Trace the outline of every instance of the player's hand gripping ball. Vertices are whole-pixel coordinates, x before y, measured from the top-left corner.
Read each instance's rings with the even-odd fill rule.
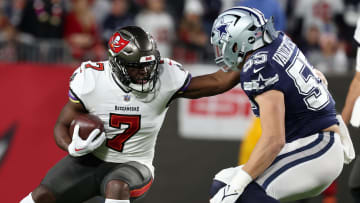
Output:
[[[87,114],[82,114],[75,117],[69,128],[69,132],[72,137],[72,141],[68,147],[68,151],[70,155],[75,157],[82,156],[89,153],[93,151],[100,146],[104,142],[106,138],[102,121],[97,117],[93,115]]]
[[[75,117],[70,126],[69,130],[70,136],[73,136],[74,129],[76,124],[80,125],[79,126],[79,131],[78,133],[80,138],[81,138],[84,140],[86,140],[89,136],[91,132],[95,129],[99,129],[100,131],[100,133],[95,137],[98,137],[103,131],[104,133],[104,127],[103,123],[100,118],[94,115],[90,114],[80,114],[76,116]]]

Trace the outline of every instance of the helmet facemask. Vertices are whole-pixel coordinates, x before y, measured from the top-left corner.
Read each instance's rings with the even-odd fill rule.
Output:
[[[143,93],[148,93],[154,90],[158,77],[158,66],[160,59],[160,55],[156,47],[155,42],[150,35],[138,27],[130,26],[121,29],[113,35],[109,42],[109,60],[114,74],[119,81],[128,89]],[[120,52],[113,48],[114,42],[117,43],[117,47],[123,46]]]

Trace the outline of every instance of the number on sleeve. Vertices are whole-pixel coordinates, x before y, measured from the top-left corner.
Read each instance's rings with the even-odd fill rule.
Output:
[[[90,63],[87,63],[85,66],[85,68],[90,68],[94,69],[98,71],[103,71],[104,69],[104,63],[96,63],[96,65],[95,66]]]
[[[312,71],[312,67],[308,63],[301,52],[294,62],[294,63],[289,66],[286,71],[293,80],[296,86],[299,93],[300,94],[305,96],[303,99],[308,109],[313,110],[319,110],[325,107],[329,102],[329,95],[326,89],[322,83],[317,80],[315,75]],[[311,73],[305,76],[304,71],[305,69],[309,69]]]
[[[106,144],[109,148],[122,152],[124,145],[124,144],[128,139],[139,131],[140,127],[140,122],[141,116],[139,115],[128,115],[112,114],[111,112],[110,117],[110,126],[116,128],[120,129],[124,129],[124,131],[123,132],[118,134],[111,139],[108,139]]]

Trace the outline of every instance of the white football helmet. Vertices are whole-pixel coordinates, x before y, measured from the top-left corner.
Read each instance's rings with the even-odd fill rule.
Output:
[[[277,33],[274,28],[272,17],[268,20],[265,18],[262,12],[254,8],[242,7],[234,7],[227,10],[220,14],[214,22],[211,35],[211,43],[214,47],[215,55],[216,56],[215,61],[217,65],[218,65],[226,71],[230,69],[233,70],[238,70],[238,66],[244,59],[247,53],[262,47],[266,44],[270,43],[277,38]]]

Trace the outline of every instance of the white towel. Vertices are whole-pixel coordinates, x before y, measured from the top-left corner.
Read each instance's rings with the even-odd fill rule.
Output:
[[[353,144],[346,125],[343,120],[341,116],[342,115],[337,115],[337,118],[339,122],[340,134],[341,144],[342,142],[344,153],[344,162],[345,164],[349,164],[355,157],[355,152]]]

